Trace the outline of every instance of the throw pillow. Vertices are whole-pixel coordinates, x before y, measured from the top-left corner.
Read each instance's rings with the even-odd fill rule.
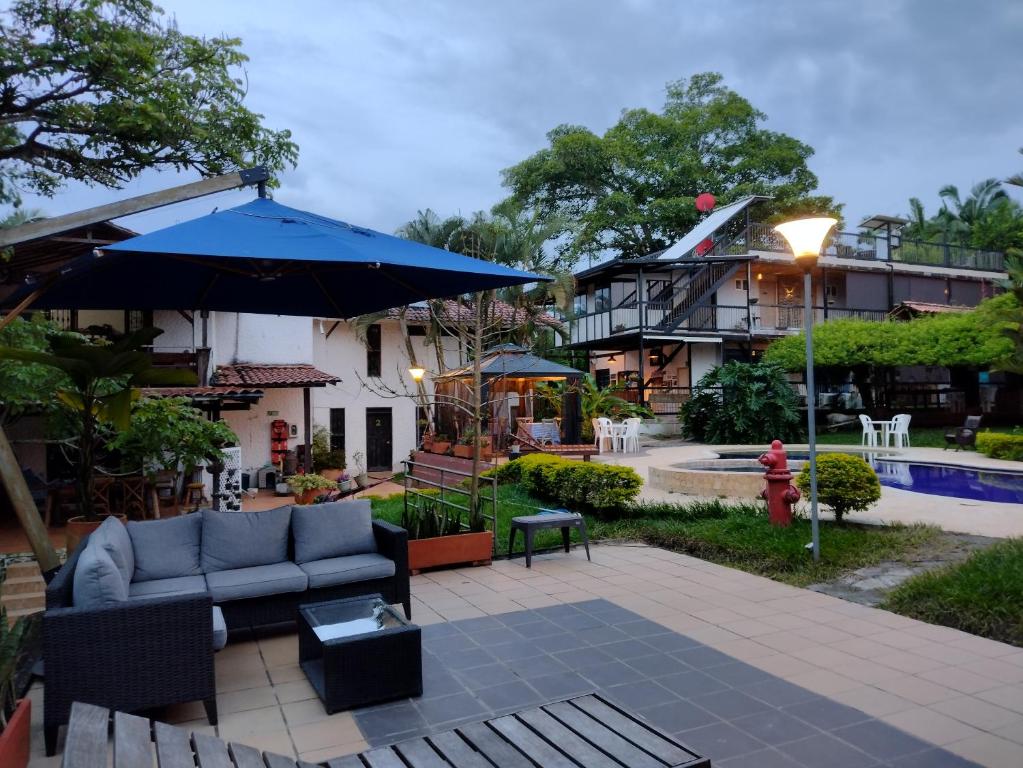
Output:
[[[292,531],[295,541],[295,563],[303,563],[341,556],[376,552],[377,548],[372,528],[371,503],[365,499],[292,507]]]
[[[134,550],[135,564],[134,581],[138,582],[186,576],[201,575],[200,556],[203,516],[199,513],[190,513],[182,516],[150,521],[128,522],[127,529]]]
[[[118,569],[126,586],[132,581],[135,569],[135,561],[131,539],[124,524],[118,518],[110,516],[92,533],[89,539],[90,544],[102,547],[109,555]]]
[[[104,547],[92,543],[91,538],[89,543],[82,552],[77,563],[73,580],[73,603],[76,608],[98,608],[113,605],[127,600],[128,594],[126,585],[118,568]]]
[[[203,509],[203,528],[201,552],[201,565],[204,573],[278,563],[287,560],[288,541],[291,512],[290,505],[261,512],[219,512]]]

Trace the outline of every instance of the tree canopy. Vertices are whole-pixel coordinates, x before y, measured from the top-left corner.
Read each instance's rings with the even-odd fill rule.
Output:
[[[915,197],[910,199],[910,223],[902,230],[905,237],[917,240],[947,242],[980,249],[1010,253],[1023,254],[1023,207],[1009,196],[998,179],[990,178],[975,184],[964,199],[955,185],[947,185],[938,191],[943,203],[934,215],[928,216],[921,201]],[[1012,184],[1014,180],[1010,179],[1004,183]]]
[[[153,166],[195,170],[209,176],[259,162],[275,171],[295,163],[298,150],[288,130],[276,131],[262,127],[262,116],[242,106],[246,88],[241,67],[247,59],[236,37],[202,38],[183,34],[150,0],[16,0],[0,17],[0,203],[18,203],[24,191],[50,196],[68,179],[116,188]]]
[[[813,333],[815,365],[849,367],[861,365],[892,366],[926,365],[947,366],[996,366],[1013,354],[1013,343],[1005,332],[1011,328],[1013,316],[1020,308],[1014,295],[1006,293],[985,301],[973,311],[920,317],[907,321],[890,321],[876,322],[852,319],[831,321],[814,326]],[[805,338],[803,333],[774,341],[767,349],[764,359],[790,370],[801,370],[806,367]]]
[[[574,258],[612,248],[627,257],[647,254],[671,245],[696,224],[701,215],[695,207],[695,197],[709,191],[724,204],[750,194],[773,195],[770,214],[837,213],[841,208],[829,197],[811,195],[819,181],[806,165],[814,150],[793,137],[763,128],[767,116],[725,85],[719,73],[703,73],[668,84],[664,110],[659,113],[644,109],[625,109],[618,122],[601,136],[580,125],[561,125],[548,132],[549,146],[502,172],[514,201],[536,211],[542,218],[563,221],[565,236],[560,250]]]

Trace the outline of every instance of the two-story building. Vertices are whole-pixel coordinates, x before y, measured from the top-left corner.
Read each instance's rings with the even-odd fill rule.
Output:
[[[638,258],[615,258],[578,273],[576,306],[564,346],[587,352],[598,385],[625,384],[629,398],[644,401],[659,415],[674,416],[694,385],[714,366],[730,360],[756,360],[773,338],[801,331],[804,321],[803,273],[794,263],[785,241],[768,225],[756,222],[757,204],[766,198],[751,196],[715,210],[678,242],[662,251]],[[861,223],[857,233],[840,232],[829,238],[813,276],[814,322],[844,318],[883,319],[906,302],[952,308],[975,306],[994,292],[1006,275],[1003,255],[949,244],[912,241],[899,235],[904,219],[877,215]],[[917,372],[917,376],[936,386],[953,386],[947,373]]]

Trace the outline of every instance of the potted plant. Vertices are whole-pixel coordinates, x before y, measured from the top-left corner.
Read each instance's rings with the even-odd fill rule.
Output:
[[[487,565],[491,563],[494,541],[493,532],[486,530],[481,510],[482,499],[463,526],[461,509],[442,504],[435,490],[416,491],[411,497],[407,494],[401,524],[408,532],[408,555],[410,572],[416,574],[427,568],[464,564]]]
[[[451,448],[451,443],[447,435],[442,434],[435,435],[429,452],[443,455],[448,453]]]
[[[9,625],[6,610],[0,606],[0,766],[7,768],[26,768],[29,760],[31,707],[31,700],[27,698],[17,699],[17,673],[27,635],[27,622],[21,617]]]
[[[368,475],[365,470],[364,459],[364,455],[360,450],[353,453],[353,459],[356,469],[354,479],[357,485],[361,488],[366,488],[368,485]]]
[[[474,445],[476,434],[474,429],[469,428],[463,432],[458,443],[452,446],[453,455],[460,458],[473,459]]]
[[[323,495],[325,491],[338,489],[338,483],[317,474],[290,475],[285,480],[299,504],[309,504],[314,503],[317,497]]]
[[[319,426],[314,430],[311,442],[311,449],[313,470],[322,476],[334,481],[338,480],[346,466],[345,451],[338,449],[330,449],[330,434],[326,428]]]
[[[424,432],[422,440],[422,447],[424,451],[431,451],[434,440],[435,439],[433,431],[427,430],[429,431]]]
[[[163,331],[155,328],[146,328],[127,335],[111,344],[94,344],[84,337],[55,336],[50,340],[50,353],[18,348],[0,347],[0,358],[38,364],[59,370],[65,375],[67,385],[56,389],[55,396],[76,434],[73,442],[78,452],[77,486],[80,515],[67,521],[68,550],[72,550],[83,537],[103,523],[94,506],[94,477],[96,453],[106,432],[119,432],[129,428],[132,403],[139,385],[167,386],[195,384],[196,376],[192,371],[173,369],[153,369],[151,357],[145,349]]]
[[[353,481],[350,474],[345,470],[342,471],[337,481],[339,487],[342,492],[347,492],[351,490]]]

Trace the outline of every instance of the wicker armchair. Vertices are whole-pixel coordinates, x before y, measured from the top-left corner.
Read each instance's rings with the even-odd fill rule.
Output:
[[[47,756],[55,754],[59,728],[68,722],[72,701],[82,701],[121,711],[134,711],[202,699],[211,725],[217,723],[216,696],[213,654],[212,599],[209,594],[153,598],[100,608],[73,608],[72,592],[74,572],[86,538],[47,588],[47,608],[43,618],[43,646],[46,680],[44,692],[44,736]]]

